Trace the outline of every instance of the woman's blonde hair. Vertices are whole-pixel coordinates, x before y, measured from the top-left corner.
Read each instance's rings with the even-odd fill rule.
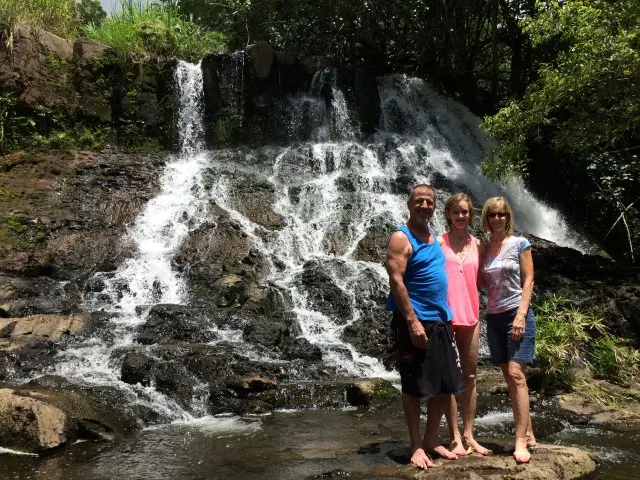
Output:
[[[452,223],[449,217],[449,213],[452,207],[464,200],[467,203],[469,211],[469,225],[472,224],[475,217],[475,211],[473,203],[470,197],[464,193],[460,192],[451,195],[447,200],[445,204],[444,210],[445,218],[448,228],[451,229],[452,227]]]
[[[515,221],[511,207],[504,197],[492,197],[487,199],[482,210],[482,222],[483,230],[488,234],[492,233],[489,222],[488,214],[493,212],[500,211],[507,213],[505,229],[506,235],[509,236],[513,234],[515,226]]]

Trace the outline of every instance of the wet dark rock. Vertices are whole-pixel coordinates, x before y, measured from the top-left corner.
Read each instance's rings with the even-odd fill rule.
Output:
[[[273,211],[272,207],[276,202],[274,185],[263,178],[256,175],[245,174],[239,177],[237,173],[234,181],[234,187],[229,199],[230,206],[241,213],[247,218],[253,222],[269,230],[277,230],[282,228],[286,224],[281,215]]]
[[[305,288],[311,308],[320,312],[329,317],[338,324],[346,324],[351,318],[351,303],[348,297],[334,282],[330,275],[327,274],[324,266],[317,262],[306,262],[303,268],[303,272],[300,277],[300,281]]]
[[[357,260],[374,262],[378,263],[385,262],[386,258],[386,247],[390,237],[396,227],[389,221],[385,219],[379,219],[379,221],[374,222],[363,239],[359,242],[353,256]]]
[[[398,391],[387,381],[379,379],[367,380],[348,380],[336,378],[332,380],[320,382],[288,382],[280,383],[277,388],[251,395],[247,398],[257,398],[266,403],[272,405],[277,409],[326,409],[341,408],[349,406],[364,407],[381,407],[388,405],[389,401],[397,401]]]
[[[154,360],[144,354],[131,352],[125,355],[121,369],[121,380],[126,383],[133,384],[140,384],[147,387],[151,381],[151,372],[154,364]]]
[[[67,311],[66,303],[78,305],[83,283],[96,271],[113,270],[132,253],[132,243],[123,240],[126,226],[132,222],[157,186],[157,170],[167,159],[160,155],[125,154],[114,150],[98,152],[57,151],[15,152],[11,172],[0,172],[0,185],[12,202],[2,202],[0,217],[4,225],[10,224],[16,215],[10,206],[18,206],[27,223],[16,229],[0,229],[0,274],[9,274],[20,283],[15,286],[21,292],[20,301],[39,296],[37,311],[50,310]],[[61,280],[69,281],[64,287],[54,285]],[[114,168],[122,173],[116,177],[112,176]],[[51,304],[57,298],[62,304]]]
[[[144,325],[140,327],[137,338],[138,342],[147,345],[162,343],[184,342],[189,343],[205,343],[216,339],[216,333],[211,329],[221,322],[217,321],[220,317],[226,317],[226,312],[219,312],[209,309],[197,309],[186,307],[182,305],[160,304],[152,307]]]
[[[525,235],[531,242],[535,273],[535,301],[551,294],[566,298],[574,305],[584,309],[594,307],[601,312],[609,331],[614,334],[631,340],[636,347],[640,347],[640,312],[638,299],[640,294],[640,273],[635,269],[599,256],[585,255],[579,252],[530,235]]]
[[[292,340],[283,342],[282,348],[282,357],[289,360],[294,359],[301,359],[313,362],[320,361],[322,360],[322,353],[319,347],[310,343],[308,340],[303,337],[299,337]]]
[[[289,335],[289,331],[287,325],[281,322],[272,321],[267,317],[254,317],[251,322],[244,327],[243,334],[243,339],[249,343],[262,345],[268,347],[274,347],[280,345]]]
[[[379,304],[372,304],[367,308],[362,308],[360,317],[356,323],[346,326],[342,333],[342,339],[351,344],[356,348],[358,352],[365,354],[384,361],[387,366],[391,365],[390,355],[389,336],[390,332],[389,327],[391,319],[391,313]]]
[[[153,376],[156,389],[172,398],[184,408],[189,409],[192,403],[195,388],[198,384],[196,378],[188,371],[184,365],[176,362],[163,362],[156,365],[153,370]]]

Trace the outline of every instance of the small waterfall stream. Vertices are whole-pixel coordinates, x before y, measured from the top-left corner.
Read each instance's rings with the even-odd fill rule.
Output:
[[[114,314],[109,323],[113,331],[109,343],[94,337],[86,343],[63,352],[53,371],[71,381],[96,385],[114,385],[126,392],[131,401],[143,402],[169,419],[191,417],[174,402],[150,387],[132,386],[120,381],[118,360],[114,361],[113,351],[133,344],[136,327],[144,323],[150,306],[160,303],[180,304],[188,301],[185,281],[172,269],[172,259],[190,232],[207,216],[208,195],[202,180],[203,172],[207,165],[207,157],[203,151],[202,98],[202,71],[200,65],[180,61],[176,67],[175,80],[178,87],[180,108],[178,119],[180,153],[168,162],[160,179],[161,191],[146,206],[125,236],[136,245],[136,255],[126,261],[113,273],[97,273],[96,278],[105,288],[86,299],[88,310],[108,312]]]

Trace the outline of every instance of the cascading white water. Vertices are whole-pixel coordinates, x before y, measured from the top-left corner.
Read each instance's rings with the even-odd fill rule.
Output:
[[[504,185],[492,182],[479,174],[479,164],[491,142],[479,128],[480,120],[457,102],[439,96],[422,80],[397,75],[382,79],[379,85],[382,114],[380,130],[369,143],[360,142],[350,120],[344,94],[337,86],[335,69],[316,72],[309,94],[292,99],[294,129],[299,127],[301,112],[314,128],[310,130],[310,141],[280,149],[274,159],[268,180],[274,185],[276,202],[272,208],[286,220],[284,228],[266,237],[255,233],[264,228],[253,223],[233,208],[229,193],[233,188],[233,178],[222,176],[215,196],[217,203],[235,219],[273,266],[269,281],[288,293],[304,337],[322,349],[324,361],[350,375],[392,377],[377,360],[360,354],[342,338],[345,328],[369,315],[378,307],[368,300],[370,292],[378,292],[378,298],[388,291],[387,274],[380,262],[355,261],[354,253],[372,226],[383,224],[396,225],[404,223],[408,214],[405,195],[393,193],[398,189],[405,191],[407,185],[422,182],[436,185],[441,200],[457,190],[466,190],[480,201],[495,195],[507,196],[513,206],[519,229],[576,248],[580,246],[559,214],[535,199],[519,183]],[[351,316],[345,319],[321,312],[312,300],[312,292],[299,280],[307,262],[316,262],[347,299],[351,307]],[[434,231],[443,233],[445,226],[442,215],[434,217]],[[332,94],[328,98],[321,88],[330,88]]]
[[[381,136],[397,142],[399,154],[403,157],[402,163],[413,171],[416,180],[437,183],[437,176],[444,176],[448,180],[465,189],[481,202],[492,196],[505,196],[513,207],[517,229],[586,253],[593,249],[584,239],[572,232],[566,221],[559,212],[536,199],[524,186],[521,181],[514,181],[504,184],[493,182],[479,174],[479,166],[487,151],[493,144],[480,128],[480,120],[459,103],[437,94],[424,80],[400,75],[393,75],[383,79],[379,89],[382,109]],[[444,188],[442,193],[453,193]]]
[[[101,292],[86,299],[89,310],[100,310],[117,314],[109,323],[114,333],[108,344],[94,337],[83,345],[64,351],[54,371],[70,380],[96,385],[114,385],[126,392],[138,402],[143,402],[170,418],[186,418],[191,417],[173,402],[149,387],[131,386],[120,381],[119,365],[112,357],[113,350],[132,344],[136,326],[144,322],[150,306],[161,303],[183,304],[187,299],[185,281],[172,269],[171,260],[188,235],[206,216],[208,197],[203,181],[203,172],[208,163],[203,146],[204,131],[202,122],[203,104],[202,71],[200,65],[179,61],[176,68],[175,78],[179,93],[180,108],[178,122],[180,154],[166,165],[160,181],[160,193],[148,203],[126,235],[136,248],[135,255],[123,263],[115,273],[99,273],[95,276],[105,287]],[[141,313],[138,307],[145,307]]]

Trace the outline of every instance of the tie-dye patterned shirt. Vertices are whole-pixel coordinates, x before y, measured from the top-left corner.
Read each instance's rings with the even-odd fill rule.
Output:
[[[511,236],[497,256],[486,256],[482,266],[488,287],[487,313],[493,314],[507,311],[518,307],[522,297],[522,278],[520,266],[520,257],[523,252],[532,247],[529,241],[522,237]]]

